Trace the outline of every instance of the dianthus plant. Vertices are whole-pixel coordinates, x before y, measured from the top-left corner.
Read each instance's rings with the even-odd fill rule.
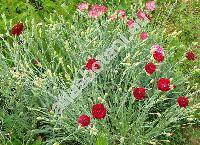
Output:
[[[152,17],[151,12],[156,10],[155,2],[151,1],[146,4],[146,10],[139,9],[134,11],[135,15],[129,15],[123,10],[118,10],[108,9],[104,6],[96,4],[92,5],[85,3],[79,4],[77,12],[72,16],[75,22],[69,23],[60,16],[57,21],[50,20],[48,24],[33,24],[21,23],[17,24],[7,32],[6,37],[2,37],[5,48],[2,57],[13,71],[11,71],[18,84],[26,87],[32,92],[29,97],[35,97],[39,104],[26,107],[31,111],[39,111],[37,119],[41,124],[37,129],[33,130],[33,134],[42,133],[46,144],[52,144],[56,142],[62,143],[91,144],[123,144],[127,145],[132,144],[136,145],[153,144],[160,142],[159,138],[173,131],[173,128],[184,118],[187,111],[189,101],[193,94],[187,88],[187,80],[189,76],[181,76],[181,73],[176,73],[176,68],[185,61],[185,53],[178,61],[174,62],[174,55],[170,44],[164,43],[166,39],[174,39],[172,38],[164,38],[165,29],[161,27],[155,28],[151,28]],[[74,97],[69,89],[72,85],[77,86],[75,79],[84,82],[76,88]],[[62,112],[55,112],[59,108]]]

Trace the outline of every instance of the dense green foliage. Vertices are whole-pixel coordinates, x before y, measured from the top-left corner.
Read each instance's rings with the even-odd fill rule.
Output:
[[[89,55],[96,56],[105,51],[118,36],[117,31],[125,35],[130,35],[122,22],[112,23],[111,24],[106,21],[106,17],[102,17],[101,21],[88,20],[87,16],[77,13],[76,7],[80,0],[0,0],[0,10],[4,13],[0,22],[0,104],[0,144],[16,145],[27,144],[39,145],[45,142],[51,144],[65,140],[61,144],[78,144],[77,142],[85,144],[93,142],[97,145],[103,145],[108,143],[118,144],[123,134],[126,137],[125,144],[133,143],[144,143],[149,142],[153,138],[155,142],[163,144],[189,144],[190,140],[183,137],[181,129],[183,124],[188,124],[187,118],[193,119],[191,123],[199,125],[199,105],[200,71],[200,54],[198,38],[199,34],[198,26],[199,6],[197,1],[184,2],[180,1],[176,3],[172,0],[166,1],[157,1],[157,10],[152,15],[153,19],[151,25],[144,29],[151,34],[149,41],[145,42],[140,48],[146,47],[150,48],[155,42],[161,44],[166,51],[166,54],[170,56],[164,64],[165,68],[161,68],[162,72],[167,72],[165,77],[173,78],[175,83],[182,85],[177,87],[177,91],[182,93],[178,95],[188,95],[192,97],[191,102],[186,114],[182,116],[184,118],[169,127],[166,125],[174,114],[174,117],[181,116],[183,112],[176,108],[175,101],[170,102],[166,100],[156,100],[159,102],[153,102],[159,97],[164,97],[154,90],[151,94],[153,98],[144,102],[146,104],[150,103],[150,106],[140,111],[141,103],[135,103],[132,97],[129,89],[135,82],[139,82],[142,76],[144,80],[143,84],[152,87],[151,79],[143,74],[138,76],[143,69],[145,61],[137,65],[138,59],[134,54],[138,53],[136,45],[139,45],[138,38],[125,50],[120,53],[119,58],[110,63],[107,69],[100,73],[91,85],[87,88],[83,94],[87,99],[81,98],[61,117],[56,116],[51,109],[53,103],[56,96],[65,89],[69,87],[73,79],[73,74],[84,65]],[[102,97],[107,103],[109,109],[109,113],[118,114],[119,116],[112,115],[108,117],[113,118],[113,125],[115,129],[110,131],[112,128],[101,126],[96,128],[103,134],[96,137],[90,137],[90,133],[84,133],[79,130],[76,121],[81,111],[90,113],[89,106],[98,101],[98,97]],[[105,1],[101,0],[97,1],[89,0],[89,3],[105,4],[112,12],[117,9],[121,8],[127,11],[129,17],[135,17],[138,8],[145,7],[145,1],[136,2],[120,0]],[[13,37],[10,33],[12,26],[17,22],[23,22],[26,26],[23,36],[17,37]],[[186,60],[180,61],[188,50],[193,50],[197,55],[197,60],[190,62]],[[129,131],[127,122],[132,122],[130,116],[135,114],[128,109],[135,110],[140,110],[139,118],[135,117],[135,123]],[[146,118],[154,128],[149,133],[143,128],[138,126],[147,125]],[[175,132],[174,136],[159,135],[161,129],[167,132]],[[159,112],[162,114],[161,119],[155,115],[149,115],[148,112],[155,113]],[[128,97],[120,100],[126,90],[129,90]],[[197,127],[193,136],[199,137]],[[112,108],[126,106],[124,109],[118,110]],[[162,95],[169,97],[177,92],[171,93]],[[39,60],[41,64],[36,65],[32,62]],[[154,76],[158,79],[162,75],[158,73]],[[129,140],[131,135],[134,136],[133,140]],[[145,56],[149,57],[147,52],[145,52]],[[138,66],[136,71],[132,68]],[[141,32],[137,31],[136,36]],[[163,124],[160,127],[157,123]],[[109,99],[114,97],[119,99]],[[169,120],[164,117],[169,116]],[[137,131],[142,134],[136,134]],[[126,83],[122,82],[127,79]],[[174,71],[170,71],[172,67]],[[136,105],[132,105],[133,101]],[[140,59],[144,56],[139,56]]]

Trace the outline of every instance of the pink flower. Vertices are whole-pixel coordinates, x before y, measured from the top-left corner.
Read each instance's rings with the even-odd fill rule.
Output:
[[[143,20],[144,20],[145,16],[145,15],[140,9],[137,13],[137,15],[138,19]]]
[[[108,20],[115,21],[116,19],[117,18],[113,15],[110,15],[108,18],[110,19]]]
[[[154,45],[150,52],[152,53],[155,60],[159,63],[163,61],[164,59],[164,53],[163,48],[159,45]]]
[[[127,21],[127,24],[128,28],[133,28],[134,26],[134,20],[131,19]]]
[[[102,13],[106,13],[107,9],[107,7],[105,6],[99,6],[99,11]]]
[[[100,17],[100,13],[99,12],[94,10],[90,10],[88,13],[88,16],[92,18],[96,19]]]
[[[95,4],[96,5],[92,5],[90,9],[90,10],[95,11],[96,11],[103,14],[107,11],[107,7],[105,6],[103,6]]]
[[[78,10],[82,12],[83,11],[88,10],[89,4],[85,2],[81,3],[77,6],[77,8]]]
[[[151,53],[155,53],[156,52],[160,53],[164,55],[164,53],[163,48],[159,45],[155,44],[157,45],[153,45],[153,49],[151,49]]]
[[[90,10],[93,10],[98,11],[99,9],[99,5],[95,4],[91,6]]]
[[[140,35],[140,39],[142,40],[146,40],[148,38],[148,34],[146,32],[142,32]]]
[[[122,19],[126,18],[126,12],[125,11],[120,9],[121,10],[117,10],[117,12],[116,12],[120,19]]]
[[[96,5],[92,5],[88,14],[89,16],[89,17],[97,19],[99,17],[105,13],[106,13],[107,9],[107,7],[103,6],[102,6],[95,4]]]
[[[146,4],[146,9],[152,11],[154,11],[156,7],[156,5],[155,1],[148,1]]]

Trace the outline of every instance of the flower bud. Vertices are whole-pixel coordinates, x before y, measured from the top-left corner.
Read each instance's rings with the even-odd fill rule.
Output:
[[[71,24],[71,28],[74,32],[75,31],[75,27],[72,25]]]
[[[44,118],[42,117],[37,117],[36,120],[44,120]]]
[[[152,83],[154,82],[154,79],[153,79],[149,82]]]
[[[103,96],[107,97],[108,95],[108,93],[104,93],[106,94]]]
[[[96,126],[93,126],[90,131],[90,134],[93,135],[97,135],[98,131],[95,127]]]
[[[55,128],[52,130],[57,131],[58,131],[62,128]]]
[[[148,142],[153,145],[156,145],[157,143],[152,141]]]
[[[103,98],[99,97],[98,96],[98,101],[101,103],[105,102],[105,100]]]
[[[163,135],[166,135],[168,137],[172,136],[174,134],[172,133],[163,133]]]
[[[128,92],[131,92],[133,88],[131,86],[128,90]]]
[[[163,142],[168,142],[169,144],[170,140],[159,140]]]
[[[155,114],[159,117],[163,116],[159,113],[159,112]]]
[[[120,143],[123,144],[124,142],[124,137],[121,137],[120,139]]]
[[[49,121],[51,122],[49,123],[56,123],[56,120],[54,119]]]
[[[187,118],[188,123],[189,122],[191,122],[195,119],[191,118]]]

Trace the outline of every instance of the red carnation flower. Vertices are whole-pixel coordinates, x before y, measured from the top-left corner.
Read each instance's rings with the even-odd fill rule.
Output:
[[[156,66],[151,62],[145,65],[145,69],[146,73],[150,75],[154,73],[156,69]]]
[[[157,51],[156,50],[153,54],[154,59],[159,63],[163,61],[164,60],[164,56],[163,53],[161,53]]]
[[[12,29],[12,34],[18,36],[23,32],[24,28],[24,27],[23,23],[18,23],[14,25]]]
[[[181,97],[178,97],[177,101],[179,106],[182,107],[186,108],[188,106],[189,100],[187,97],[179,96]]]
[[[158,90],[160,90],[166,92],[170,90],[170,80],[166,78],[160,78],[158,82],[157,83]]]
[[[89,125],[90,123],[90,117],[84,114],[80,116],[77,121],[80,125],[81,124],[82,127],[85,127]]]
[[[93,70],[93,71],[97,69],[100,69],[100,64],[97,63],[97,60],[92,58],[93,59],[88,59],[87,64],[86,62],[85,68],[88,70]]]
[[[190,51],[186,53],[186,58],[191,61],[191,60],[195,60],[196,59],[196,55],[191,51]]]
[[[133,90],[133,94],[137,101],[138,100],[142,100],[145,95],[146,95],[146,91],[145,88],[136,88]]]
[[[106,109],[103,104],[99,103],[100,104],[96,104],[92,106],[92,113],[93,117],[97,119],[101,119],[105,117],[106,115],[107,110]]]

